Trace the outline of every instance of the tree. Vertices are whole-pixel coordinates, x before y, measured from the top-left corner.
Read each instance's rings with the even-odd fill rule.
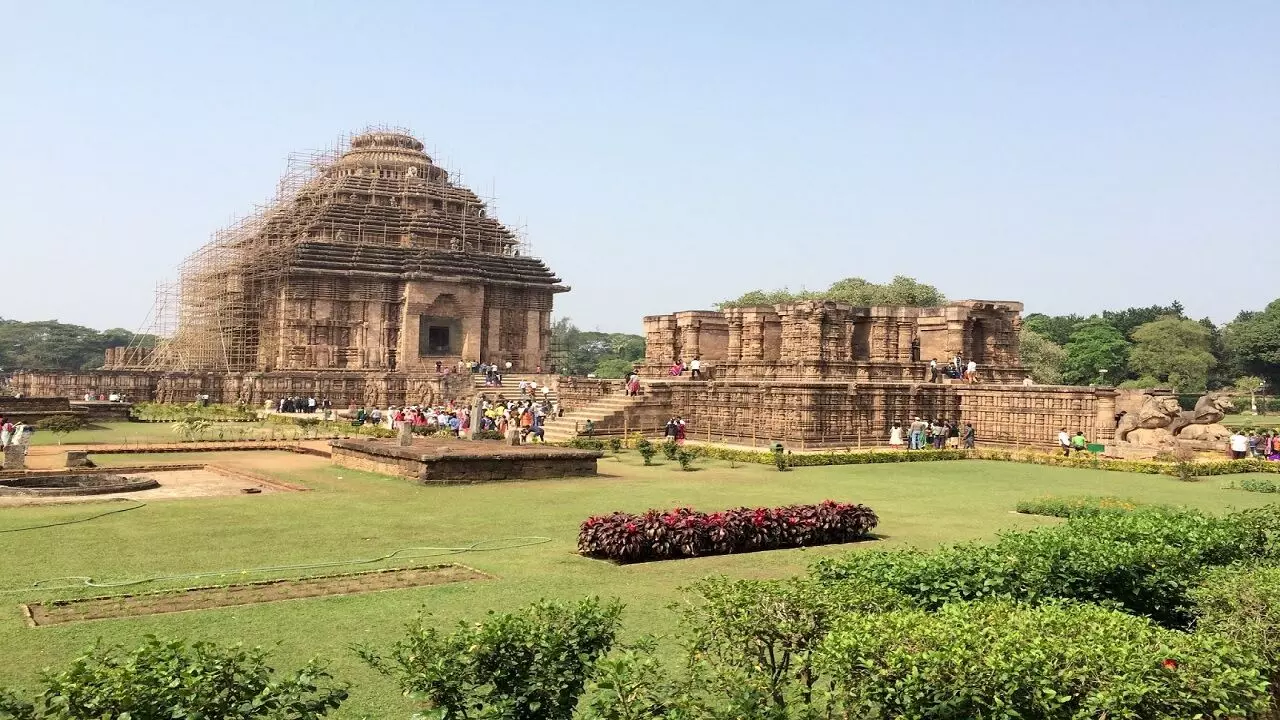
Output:
[[[100,367],[103,361],[103,352],[106,348],[134,343],[146,346],[155,345],[155,336],[139,335],[117,328],[99,332],[91,328],[61,323],[56,320],[29,322],[0,319],[0,368],[7,370],[33,369],[70,370],[88,369]]]
[[[1182,393],[1202,392],[1206,388],[1209,372],[1217,361],[1211,352],[1212,332],[1199,322],[1171,315],[1139,326],[1132,333],[1134,344],[1129,355],[1129,370],[1141,376],[1148,376]]]
[[[596,367],[594,373],[599,378],[625,378],[632,370],[634,366],[633,361],[616,358],[610,358],[600,362]]]
[[[1060,346],[1065,346],[1070,340],[1072,334],[1079,325],[1086,320],[1083,316],[1075,315],[1051,316],[1039,313],[1033,313],[1027,315],[1024,319],[1023,327],[1033,331]]]
[[[569,318],[560,318],[552,324],[552,340],[560,365],[557,369],[566,375],[581,376],[594,373],[599,377],[623,377],[633,364],[645,358],[645,338],[639,335],[623,333],[608,333],[593,331],[583,331],[576,327]]]
[[[1100,318],[1095,316],[1081,323],[1072,334],[1070,340],[1065,347],[1066,357],[1063,367],[1064,381],[1074,384],[1086,384],[1104,382],[1108,378],[1114,381],[1125,376],[1129,345],[1122,334],[1113,326]]]
[[[1024,325],[1020,333],[1021,362],[1026,366],[1033,380],[1042,384],[1061,384],[1063,380],[1063,368],[1066,358],[1066,352],[1063,347]]]
[[[1245,311],[1240,313],[1235,320],[1224,327],[1223,334],[1224,346],[1238,364],[1241,371],[1264,378],[1274,389],[1280,381],[1280,299],[1276,299],[1260,312]]]
[[[1175,299],[1169,306],[1132,307],[1117,311],[1106,311],[1102,312],[1102,318],[1118,330],[1128,339],[1132,340],[1134,331],[1140,326],[1164,317],[1169,316],[1184,318],[1184,309],[1181,303]]]
[[[836,281],[824,291],[808,291],[792,292],[786,289],[772,291],[756,290],[748,292],[737,298],[719,303],[718,307],[723,308],[762,305],[769,306],[807,300],[822,300],[840,302],[859,307],[878,306],[905,306],[928,307],[939,306],[946,302],[945,296],[935,287],[906,276],[896,276],[887,284],[878,284],[859,277],[851,277]]]

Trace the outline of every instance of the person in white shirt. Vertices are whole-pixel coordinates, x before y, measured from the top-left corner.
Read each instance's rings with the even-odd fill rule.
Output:
[[[929,382],[932,383],[937,382],[938,376],[938,364],[936,358],[930,360],[929,365],[929,374],[930,372]]]
[[[1029,387],[1033,385],[1035,380],[1030,376],[1024,377],[1023,386]]]
[[[976,381],[977,362],[970,360],[967,365],[966,372],[968,383],[975,383]]]
[[[891,430],[889,444],[896,449],[900,449],[903,444],[903,432],[901,427],[898,423],[894,423]]]
[[[695,357],[691,362],[689,368],[691,372],[691,379],[700,379],[701,375],[701,364],[699,358]]]
[[[1069,456],[1071,445],[1071,439],[1064,426],[1060,431],[1058,435],[1058,442],[1063,451],[1063,456]]]
[[[1232,453],[1233,459],[1242,459],[1247,456],[1249,439],[1237,430],[1230,437],[1230,448]]]

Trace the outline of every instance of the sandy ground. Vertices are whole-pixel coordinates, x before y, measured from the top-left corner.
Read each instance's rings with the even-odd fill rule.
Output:
[[[247,478],[229,476],[211,469],[183,470],[148,473],[128,473],[126,477],[145,477],[155,479],[161,487],[141,491],[82,496],[44,498],[22,497],[0,497],[0,507],[90,502],[108,500],[125,499],[146,502],[165,499],[222,496],[259,493],[243,493],[244,488],[256,488],[263,494],[287,491],[281,487],[255,482]]]

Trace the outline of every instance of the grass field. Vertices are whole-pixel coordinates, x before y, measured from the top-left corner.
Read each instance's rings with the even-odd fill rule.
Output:
[[[710,573],[769,578],[799,573],[818,556],[910,544],[922,545],[990,536],[1000,529],[1033,527],[1057,520],[1012,514],[1016,500],[1051,494],[1109,494],[1216,511],[1265,504],[1269,496],[1225,489],[1222,477],[1189,484],[1165,477],[975,461],[805,468],[783,474],[765,466],[706,463],[696,472],[680,472],[675,464],[644,468],[635,452],[601,461],[599,478],[451,487],[423,487],[406,480],[335,468],[322,459],[277,452],[225,452],[216,458],[311,487],[314,491],[202,499],[156,501],[142,508],[84,523],[19,532],[6,529],[79,518],[123,505],[101,503],[0,509],[0,686],[31,686],[41,666],[62,666],[96,640],[134,644],[147,633],[272,646],[278,667],[292,667],[313,656],[330,659],[336,676],[353,683],[352,696],[337,717],[408,717],[413,708],[392,685],[360,664],[349,647],[366,642],[387,646],[418,611],[432,612],[442,623],[482,615],[488,609],[507,609],[544,597],[575,598],[590,594],[623,598],[627,634],[672,632],[673,615],[666,607],[680,596],[677,588]],[[543,536],[551,542],[514,549],[437,558],[459,562],[497,577],[488,581],[37,628],[25,626],[17,605],[32,600],[126,592],[122,590],[31,590],[36,580],[83,575],[106,581],[213,570],[234,571],[220,582],[301,574],[239,575],[238,568],[375,557],[403,548],[425,546],[454,547],[513,536]],[[821,501],[825,497],[866,503],[879,512],[881,540],[852,546],[782,551],[619,567],[575,555],[577,524],[590,513],[686,505],[706,509]],[[147,583],[127,589],[136,592],[219,581]],[[135,462],[137,457],[98,456],[99,462]],[[174,461],[201,456],[168,454],[147,460]],[[351,569],[430,562],[405,560]]]
[[[1280,415],[1272,414],[1264,415],[1235,414],[1224,417],[1222,424],[1232,427],[1240,426],[1244,427],[1267,428],[1275,429],[1280,428]]]

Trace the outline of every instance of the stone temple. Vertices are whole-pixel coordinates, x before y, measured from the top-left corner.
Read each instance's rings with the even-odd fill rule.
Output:
[[[661,434],[666,419],[677,415],[688,420],[691,439],[755,446],[781,440],[790,447],[809,448],[885,445],[895,422],[906,424],[914,417],[955,419],[975,423],[982,444],[1050,446],[1063,426],[1098,441],[1111,439],[1115,429],[1116,390],[1104,387],[1027,385],[1019,347],[1022,303],[1003,301],[965,300],[938,307],[855,307],[834,302],[806,301],[772,306],[738,307],[715,311],[687,311],[645,317],[646,358],[639,371],[645,380],[641,396],[623,397],[615,382],[563,378],[558,391],[564,405],[575,410],[566,415],[566,426],[592,420],[596,434],[641,432]],[[958,353],[978,364],[977,383],[929,376],[929,359],[945,364]],[[700,379],[669,374],[673,361],[698,358],[704,370]],[[557,439],[572,427],[552,426],[547,437]]]
[[[337,153],[291,161],[294,166],[273,203],[220,234],[184,262],[176,287],[158,308],[160,343],[156,348],[112,348],[101,371],[85,373],[26,373],[15,378],[16,388],[30,395],[78,396],[84,392],[125,392],[131,399],[185,401],[207,394],[213,402],[257,402],[287,395],[327,396],[335,403],[397,404],[434,401],[446,393],[436,367],[452,368],[460,359],[507,363],[522,373],[547,363],[553,297],[569,289],[539,260],[525,255],[518,235],[488,214],[486,203],[433,162],[420,141],[403,131],[376,130],[353,136]]]

